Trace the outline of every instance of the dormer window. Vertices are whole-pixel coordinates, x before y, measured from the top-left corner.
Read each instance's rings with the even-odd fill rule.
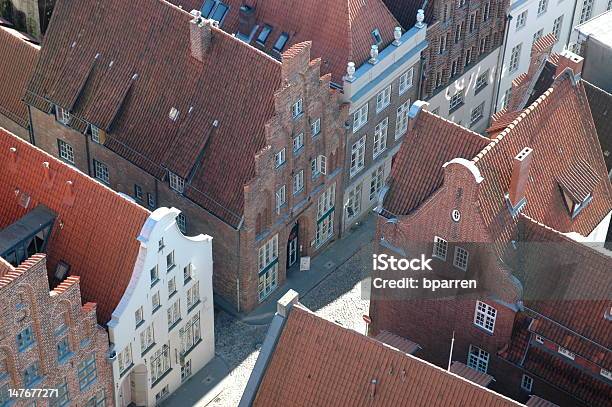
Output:
[[[285,46],[288,41],[289,37],[288,33],[283,32],[278,38],[273,48],[274,51],[281,52]]]
[[[175,174],[171,172],[169,172],[169,184],[172,189],[180,193],[183,193],[184,189],[184,179]]]
[[[383,41],[382,38],[382,37],[378,28],[375,28],[371,33],[374,40],[374,44],[379,45],[381,45]]]
[[[59,106],[56,106],[56,120],[63,124],[67,125],[69,122],[71,117],[69,111]]]
[[[172,121],[176,121],[179,115],[179,111],[174,107],[172,107],[169,112],[169,117]]]
[[[101,143],[100,133],[100,129],[97,127],[93,125],[90,125],[90,132],[92,141],[96,142],[97,143]]]

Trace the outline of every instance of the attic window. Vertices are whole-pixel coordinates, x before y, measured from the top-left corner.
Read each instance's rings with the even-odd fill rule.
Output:
[[[273,48],[276,52],[281,52],[285,46],[289,38],[289,36],[287,33],[283,32],[278,38]]]
[[[60,123],[65,124],[67,125],[70,120],[70,115],[69,111],[59,106],[56,106],[56,118]]]
[[[383,41],[382,38],[382,37],[378,28],[375,28],[371,33],[376,45],[381,45]]]
[[[220,24],[229,10],[229,6],[222,2],[217,0],[206,0],[200,11],[201,11],[202,17],[214,20],[219,22]]]
[[[268,25],[264,25],[264,26],[261,31],[257,38],[257,43],[264,45],[268,38],[272,30],[272,27]]]
[[[172,121],[176,121],[178,117],[179,113],[179,111],[174,107],[170,108],[169,117]]]
[[[183,193],[184,189],[184,179],[175,174],[171,172],[169,172],[169,184],[172,189],[180,193]]]

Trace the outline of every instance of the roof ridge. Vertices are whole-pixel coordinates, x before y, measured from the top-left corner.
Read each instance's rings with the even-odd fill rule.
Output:
[[[523,121],[523,119],[539,107],[541,103],[547,99],[549,95],[553,93],[554,89],[552,86],[537,99],[528,107],[523,110],[507,127],[491,140],[490,144],[488,145],[478,154],[472,160],[473,163],[476,164],[484,158],[490,150],[503,140],[511,131]]]
[[[472,130],[454,122],[453,121],[437,115],[427,110],[423,109],[423,111],[430,115],[440,119],[450,124],[455,127],[460,129],[470,134],[478,137],[489,142],[490,140],[489,138],[482,135],[473,131]]]

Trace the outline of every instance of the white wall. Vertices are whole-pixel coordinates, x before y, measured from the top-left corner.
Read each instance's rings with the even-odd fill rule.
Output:
[[[516,0],[511,3],[510,10],[511,20],[505,42],[505,48],[503,60],[499,91],[497,99],[496,112],[504,108],[504,100],[505,92],[511,88],[512,81],[528,70],[530,63],[530,57],[534,34],[543,28],[543,36],[553,32],[554,20],[563,15],[559,38],[553,49],[556,53],[561,52],[568,43],[572,27],[571,22],[574,7],[576,0],[548,0],[547,10],[538,16],[539,0]],[[518,68],[509,72],[512,51],[518,44],[522,44]],[[525,26],[517,27],[518,17],[527,10],[527,16]]]
[[[195,315],[199,313],[201,342],[189,352],[185,360],[191,360],[191,369],[193,375],[214,357],[214,330],[212,288],[212,238],[203,234],[192,237],[185,237],[180,231],[175,220],[180,211],[175,208],[159,208],[151,214],[145,223],[138,239],[141,245],[130,283],[119,304],[112,314],[112,319],[109,324],[109,333],[112,349],[117,353],[112,360],[115,388],[115,406],[124,406],[133,400],[138,404],[155,405],[155,395],[168,384],[170,394],[181,385],[181,368],[179,354],[181,345],[179,331]],[[170,361],[171,371],[151,389],[150,358],[166,343],[170,343]],[[154,345],[142,356],[140,333],[153,323],[154,329]],[[169,332],[167,308],[176,301],[180,301],[180,322]],[[134,365],[120,373],[117,355],[130,345]],[[200,303],[187,312],[187,290],[198,283]],[[183,269],[190,263],[194,266],[191,280],[184,284]],[[169,299],[168,282],[171,277],[175,277],[177,292]],[[144,313],[144,322],[136,328],[135,312],[142,306]],[[159,281],[151,286],[150,270],[157,265],[159,272]],[[167,271],[166,256],[174,250],[175,266]],[[152,297],[158,291],[160,295],[160,307],[153,314]],[[136,392],[130,391],[130,380],[135,382]],[[164,247],[159,250],[159,242],[163,237]]]
[[[491,107],[495,89],[495,80],[500,47],[492,52],[444,89],[436,94],[427,101],[429,104],[428,110],[435,113],[440,116],[459,124],[476,132],[482,132],[488,127],[489,119],[491,115]],[[451,112],[449,110],[451,97],[460,91],[464,91],[464,102],[462,106]],[[483,115],[481,119],[472,125],[471,122],[471,111],[482,103],[484,103]],[[488,69],[488,84],[477,93],[475,88],[478,77],[487,71]]]
[[[608,0],[592,0],[591,12],[586,14],[588,17],[586,21],[583,21],[583,23],[592,19],[608,10],[612,9],[612,1]],[[583,0],[576,0],[576,9],[574,17],[573,27],[575,27],[580,24],[581,24],[580,20],[582,15],[582,12],[588,2],[589,1]],[[572,45],[576,43],[578,36],[577,31],[573,30],[570,34],[570,44]]]
[[[612,216],[612,210],[587,237],[586,237],[574,232],[568,233],[565,235],[576,241],[586,243],[597,243],[602,244],[606,242],[606,238]]]

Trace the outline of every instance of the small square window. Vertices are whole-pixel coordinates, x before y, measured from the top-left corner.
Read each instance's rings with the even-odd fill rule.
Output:
[[[94,177],[103,183],[108,185],[109,183],[109,174],[108,167],[103,163],[99,161],[95,160],[93,160],[94,164]]]
[[[446,259],[448,247],[448,242],[445,240],[437,236],[434,237],[433,253],[433,257],[435,257],[445,261]]]
[[[468,251],[460,247],[455,247],[454,257],[453,264],[456,267],[464,271],[466,271],[468,266],[469,255]]]
[[[521,384],[521,388],[526,391],[530,393],[532,391],[533,383],[533,378],[524,374],[522,377]]]
[[[175,174],[171,172],[168,173],[169,177],[169,184],[172,189],[180,193],[184,193],[184,186],[185,184],[184,179]]]
[[[66,142],[62,140],[58,139],[58,149],[60,158],[65,161],[69,163],[74,165],[74,151],[71,145]]]
[[[296,194],[303,190],[304,184],[304,172],[303,170],[299,170],[298,172],[294,174],[293,179],[293,194]]]
[[[142,202],[144,198],[144,194],[141,186],[137,184],[134,185],[134,190],[135,198],[138,202]]]

